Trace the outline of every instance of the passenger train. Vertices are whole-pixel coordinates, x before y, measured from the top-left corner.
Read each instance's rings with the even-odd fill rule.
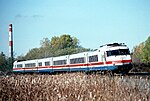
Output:
[[[65,72],[82,71],[86,72],[99,71],[111,71],[114,73],[128,73],[130,69],[131,71],[132,65],[131,61],[132,62],[130,54],[129,49],[124,43],[111,43],[113,44],[108,44],[100,46],[100,48],[94,51],[78,53],[76,54],[54,57],[39,59],[23,61],[15,61],[13,67],[13,72],[21,73],[34,72],[40,73],[44,73]]]

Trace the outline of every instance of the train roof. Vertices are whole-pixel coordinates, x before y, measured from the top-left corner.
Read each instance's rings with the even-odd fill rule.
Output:
[[[111,43],[113,44],[109,44],[101,45],[100,48],[106,46],[114,47],[119,46],[126,46],[125,43]]]

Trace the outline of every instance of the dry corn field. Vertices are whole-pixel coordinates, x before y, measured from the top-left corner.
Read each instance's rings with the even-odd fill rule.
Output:
[[[52,75],[44,74],[46,75],[36,74],[32,75],[28,74],[12,76],[8,77],[0,77],[0,101],[150,101],[150,80],[148,76],[147,77],[135,76],[119,76],[109,77],[105,75],[101,75],[97,74],[86,75],[85,73],[66,73],[64,74]]]

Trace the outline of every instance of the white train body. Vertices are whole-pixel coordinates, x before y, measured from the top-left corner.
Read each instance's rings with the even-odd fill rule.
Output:
[[[100,47],[100,48],[95,51],[79,53],[77,54],[67,55],[63,56],[46,58],[40,59],[31,60],[18,62],[16,60],[14,63],[13,71],[16,72],[47,72],[51,73],[61,71],[65,71],[69,72],[74,71],[83,71],[87,72],[94,71],[105,71],[110,70],[116,72],[116,73],[123,72],[127,73],[132,67],[131,61],[132,62],[129,50],[127,46],[123,44],[114,43],[112,44],[108,44],[101,46]]]

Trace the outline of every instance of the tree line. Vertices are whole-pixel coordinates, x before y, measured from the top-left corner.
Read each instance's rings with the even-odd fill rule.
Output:
[[[43,38],[40,42],[40,47],[38,48],[34,48],[30,50],[29,51],[25,56],[18,56],[17,59],[26,60],[37,59],[49,57],[54,57],[63,55],[67,55],[77,53],[87,51],[91,49],[84,48],[81,46],[79,41],[76,37],[72,37],[69,35],[64,34],[60,36],[55,36],[51,38],[51,40],[47,38]]]
[[[12,60],[6,56],[2,51],[0,54],[0,73],[1,75],[1,71],[6,72],[8,72],[12,70],[10,62]]]
[[[34,48],[28,51],[26,55],[24,56],[19,56],[13,60],[26,60],[37,59],[49,57],[54,57],[64,55],[68,55],[77,53],[82,52],[89,51],[90,49],[85,48],[80,45],[80,41],[75,37],[69,36],[71,35],[64,34],[60,36],[55,36],[50,39],[46,38],[43,38],[40,42],[40,47],[38,48]],[[139,65],[143,64],[149,67],[150,65],[150,35],[146,41],[141,43],[133,48],[133,52],[131,53],[132,57],[133,64]],[[12,67],[11,69],[9,63],[10,59],[2,52],[0,54],[0,71],[3,71],[12,70]]]
[[[150,64],[150,35],[146,41],[139,44],[140,45],[135,46],[133,50],[134,50],[133,53],[132,58],[134,63],[143,63]]]
[[[141,43],[133,48],[132,58],[133,64],[135,70],[133,71],[146,71],[150,72],[150,36],[149,36],[146,41]]]

